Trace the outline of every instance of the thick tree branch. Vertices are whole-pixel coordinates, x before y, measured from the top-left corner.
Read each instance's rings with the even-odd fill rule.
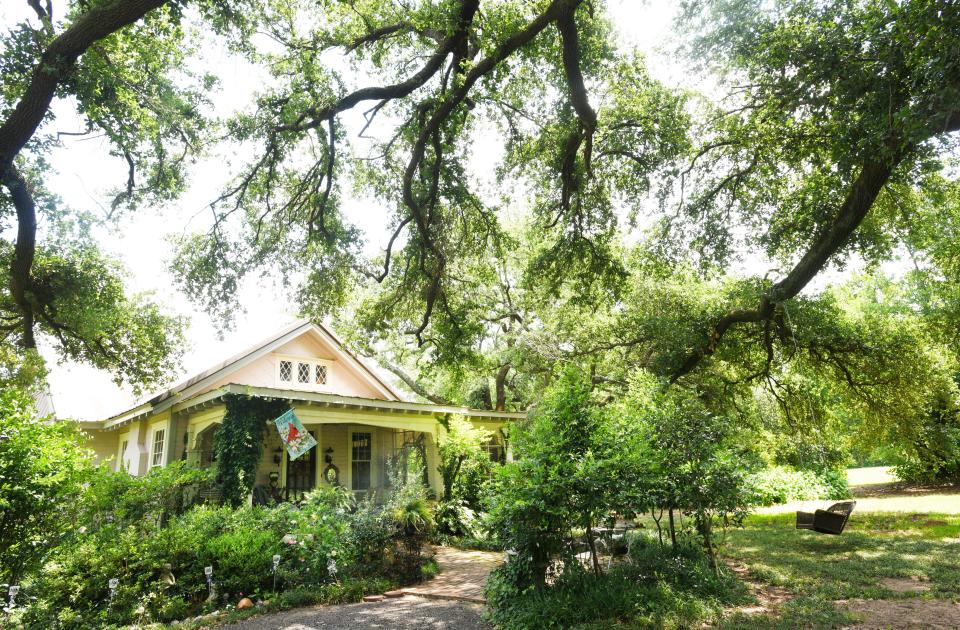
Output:
[[[399,378],[416,394],[436,404],[443,405],[453,405],[452,402],[430,391],[400,367],[389,362],[382,362],[384,367]]]
[[[377,28],[358,38],[345,47],[345,51],[349,53],[363,45],[376,42],[389,37],[398,33],[411,30],[410,26],[401,22]]]
[[[35,67],[28,85],[13,111],[0,127],[0,174],[12,164],[14,158],[33,135],[47,113],[57,87],[73,67],[77,59],[94,43],[139,20],[150,11],[166,4],[167,0],[116,0],[103,6],[92,8],[83,14],[66,30],[49,44]]]
[[[17,168],[11,165],[3,178],[2,182],[9,192],[17,213],[18,226],[17,239],[11,264],[10,290],[15,304],[20,311],[22,332],[21,345],[28,349],[37,348],[34,333],[35,316],[31,292],[32,287],[31,274],[36,248],[36,230],[37,224],[35,203],[27,183]]]
[[[106,5],[91,9],[77,18],[71,26],[51,42],[37,63],[27,86],[13,110],[0,127],[0,181],[8,189],[17,211],[18,233],[11,268],[10,290],[22,316],[22,345],[26,348],[35,348],[34,323],[34,310],[31,300],[32,286],[31,273],[36,249],[36,209],[32,194],[26,181],[14,164],[14,160],[36,131],[47,114],[58,85],[70,73],[79,57],[94,43],[139,20],[148,12],[165,4],[167,0],[116,0]]]
[[[498,370],[495,380],[495,402],[494,411],[505,411],[506,407],[506,391],[505,387],[506,379],[512,367],[510,363],[504,363]]]
[[[363,101],[372,100],[391,100],[405,97],[423,85],[441,69],[447,56],[457,48],[461,40],[466,38],[467,32],[479,7],[479,0],[463,0],[458,18],[458,26],[454,33],[443,41],[439,47],[418,72],[401,82],[385,86],[377,86],[362,88],[343,97],[333,104],[322,108],[309,108],[302,112],[295,123],[278,126],[277,131],[301,131],[313,128],[329,118],[352,108]]]
[[[720,340],[733,325],[741,323],[758,323],[769,319],[774,315],[776,304],[793,298],[822,270],[832,256],[846,244],[851,236],[867,215],[880,191],[889,179],[891,172],[904,156],[901,152],[887,160],[871,160],[865,164],[858,178],[853,184],[832,225],[814,243],[784,279],[775,284],[761,299],[760,304],[754,309],[734,311],[722,317],[713,325],[704,344],[694,350],[672,375],[670,381],[674,382],[691,371],[705,358],[714,353]]]

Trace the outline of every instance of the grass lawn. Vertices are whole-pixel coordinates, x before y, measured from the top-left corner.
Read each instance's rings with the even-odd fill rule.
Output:
[[[877,466],[875,467],[868,467],[848,469],[847,474],[848,483],[852,487],[892,483],[897,481],[891,466]]]
[[[917,492],[919,496],[901,495],[906,490],[899,486],[873,496],[858,499],[858,505],[841,537],[794,530],[794,514],[774,511],[750,516],[743,529],[729,531],[725,553],[732,565],[746,568],[756,585],[761,604],[767,599],[780,600],[767,611],[738,612],[721,623],[722,628],[758,628],[839,627],[860,621],[868,627],[904,627],[903,615],[912,620],[911,627],[960,627],[960,606],[950,602],[960,600],[960,494],[936,490]],[[850,601],[836,605],[837,600]]]

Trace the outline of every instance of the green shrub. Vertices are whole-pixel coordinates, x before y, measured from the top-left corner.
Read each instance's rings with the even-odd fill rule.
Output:
[[[83,446],[83,437],[72,423],[62,422],[47,423],[33,414],[33,401],[24,393],[16,389],[0,390],[0,582],[16,583],[24,573],[38,563],[47,549],[56,543],[73,519],[71,514],[72,500],[93,470],[91,456]]]
[[[748,475],[746,479],[747,494],[750,504],[764,506],[781,504],[797,501],[825,499],[841,499],[849,496],[849,491],[845,471],[839,470],[828,470],[820,473],[810,470],[797,470],[782,466],[776,466]]]
[[[632,547],[630,561],[617,565],[608,573],[598,576],[576,564],[548,587],[517,592],[510,583],[509,564],[493,572],[487,588],[489,619],[499,628],[513,630],[571,627],[581,623],[594,623],[601,627],[609,627],[628,619],[633,627],[696,626],[718,613],[725,606],[745,600],[747,596],[740,582],[726,572],[715,576],[708,557],[700,546],[680,545],[675,553],[651,540],[642,539]]]
[[[439,501],[434,509],[437,531],[445,535],[459,537],[474,537],[476,533],[476,515],[463,500],[457,499]]]
[[[97,529],[77,528],[49,555],[47,565],[24,582],[24,598],[33,597],[22,621],[40,627],[56,624],[72,628],[168,621],[247,596],[263,596],[274,590],[273,555],[280,555],[275,588],[292,591],[324,589],[324,601],[354,600],[356,593],[337,589],[365,589],[375,580],[388,584],[397,579],[421,579],[422,544],[432,527],[432,517],[422,498],[407,492],[403,501],[380,506],[365,501],[353,513],[343,508],[343,494],[324,491],[307,497],[301,507],[285,504],[274,508],[254,507],[198,506],[170,519],[162,526],[154,519],[104,521]],[[208,588],[203,569],[211,565],[217,601],[207,604]],[[108,583],[111,578],[119,579],[119,587],[110,601]],[[337,563],[332,574],[330,561]],[[335,586],[340,580],[349,586]]]
[[[927,414],[911,439],[906,439],[899,445],[894,472],[900,480],[915,483],[960,483],[960,414],[955,403],[942,400],[935,403],[932,410]]]
[[[107,524],[118,525],[152,526],[165,523],[168,518],[182,513],[195,504],[199,497],[198,490],[205,485],[212,483],[212,470],[201,469],[185,462],[174,462],[166,466],[153,468],[144,476],[134,476],[123,471],[115,472],[107,466],[100,466],[91,477],[83,492],[75,498],[76,522],[93,531]]]

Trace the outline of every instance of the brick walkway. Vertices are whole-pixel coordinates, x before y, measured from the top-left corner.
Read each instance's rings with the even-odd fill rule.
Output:
[[[503,562],[504,553],[498,552],[463,550],[448,547],[436,547],[436,560],[440,568],[440,573],[430,581],[410,587],[402,589],[403,594],[416,595],[429,598],[446,599],[485,603],[484,588],[490,571]]]

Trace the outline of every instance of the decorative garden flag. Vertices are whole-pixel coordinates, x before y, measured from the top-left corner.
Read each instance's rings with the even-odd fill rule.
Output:
[[[290,460],[295,460],[315,446],[317,443],[313,436],[305,429],[301,422],[295,415],[292,410],[289,410],[274,420],[282,442],[286,447]]]

